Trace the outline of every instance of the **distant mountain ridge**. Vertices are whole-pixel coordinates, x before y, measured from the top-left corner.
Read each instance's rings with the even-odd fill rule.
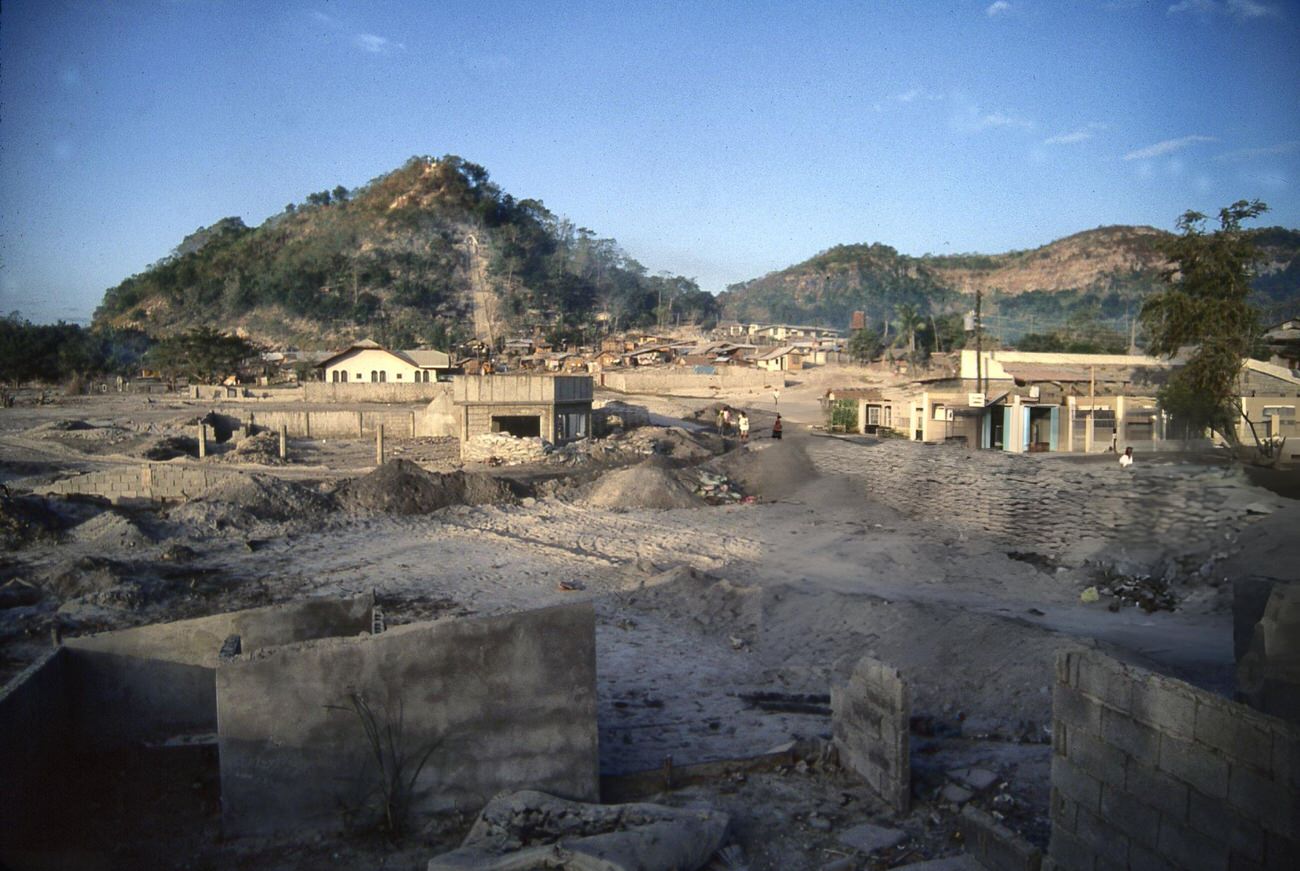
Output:
[[[864,310],[872,323],[894,317],[900,305],[940,314],[969,310],[976,292],[983,292],[989,310],[1028,321],[1061,320],[1083,311],[1104,318],[1132,317],[1151,291],[1160,285],[1165,264],[1157,243],[1171,234],[1149,226],[1108,226],[1077,233],[1030,250],[987,255],[975,254],[907,256],[884,244],[838,245],[800,263],[755,279],[729,286],[720,297],[724,318],[745,321],[779,321],[845,328],[853,311]],[[1300,310],[1300,231],[1277,228],[1253,230],[1263,255],[1256,283],[1256,302],[1267,319],[1279,320]]]

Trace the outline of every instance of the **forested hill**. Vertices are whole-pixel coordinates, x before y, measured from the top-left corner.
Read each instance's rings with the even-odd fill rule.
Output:
[[[1159,284],[1164,263],[1156,243],[1170,234],[1150,227],[1112,226],[1082,232],[1032,250],[986,255],[981,254],[910,257],[882,244],[839,245],[791,267],[730,287],[720,297],[724,317],[744,321],[780,321],[846,328],[854,310],[864,310],[872,323],[894,318],[901,306],[936,315],[969,310],[977,290],[982,292],[989,312],[1028,324],[1062,322],[1076,316],[1116,320],[1135,313],[1144,297]],[[1264,257],[1259,266],[1256,302],[1267,320],[1293,316],[1300,308],[1300,231],[1278,228],[1253,230]]]
[[[444,348],[488,331],[495,339],[509,331],[539,329],[553,340],[578,339],[606,326],[620,329],[663,321],[712,323],[717,315],[716,299],[682,276],[651,276],[616,244],[549,212],[539,200],[515,198],[490,181],[486,169],[452,155],[436,159],[421,156],[351,192],[342,186],[313,194],[254,228],[231,216],[189,235],[166,258],[108,290],[95,316],[95,324],[140,328],[157,338],[204,325],[238,333],[262,345],[328,349],[365,336],[399,347],[429,345]]]

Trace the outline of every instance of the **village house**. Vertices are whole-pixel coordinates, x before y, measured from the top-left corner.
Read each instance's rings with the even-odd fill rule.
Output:
[[[777,347],[765,353],[760,354],[754,358],[756,367],[765,371],[780,371],[797,370],[802,368],[802,355],[794,347],[786,345]]]
[[[993,351],[981,353],[962,350],[957,370],[917,380],[903,387],[880,390],[829,390],[826,403],[855,401],[859,407],[853,431],[873,433],[886,429],[911,440],[930,442],[956,441],[980,448],[1016,452],[1095,452],[1132,446],[1139,450],[1156,448],[1167,439],[1196,437],[1201,434],[1185,432],[1157,406],[1157,394],[1177,364],[1146,356],[1067,354]],[[1238,421],[1238,438],[1245,444],[1269,438],[1275,442],[1298,435],[1295,410],[1300,396],[1300,378],[1284,367],[1250,360],[1244,362],[1240,383],[1240,400],[1245,416]]]
[[[323,371],[324,380],[329,383],[427,383],[439,380],[439,375],[445,377],[453,368],[450,356],[446,352],[430,349],[390,350],[367,338],[355,343],[346,349],[324,359],[316,367]]]

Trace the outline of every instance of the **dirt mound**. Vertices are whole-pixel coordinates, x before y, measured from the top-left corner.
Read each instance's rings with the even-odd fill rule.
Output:
[[[336,494],[340,504],[351,509],[405,515],[425,514],[453,505],[475,505],[502,501],[510,497],[508,488],[488,474],[458,471],[449,473],[432,473],[409,461],[398,459],[387,463],[365,476],[343,482]]]
[[[599,478],[585,493],[586,502],[591,505],[613,509],[631,509],[635,508],[668,509],[700,507],[703,503],[690,486],[682,481],[678,474],[661,460],[653,458],[631,467],[607,473]]]
[[[49,577],[45,582],[46,587],[62,599],[67,599],[105,592],[118,588],[131,580],[136,571],[129,564],[96,556],[87,556]]]
[[[74,527],[69,533],[69,538],[80,543],[106,547],[129,548],[142,547],[153,543],[153,538],[132,519],[114,511],[104,511]]]
[[[43,499],[33,496],[11,496],[6,493],[0,494],[0,550],[15,550],[39,539],[53,538],[63,525],[61,518],[47,506]]]
[[[241,463],[253,463],[265,465],[282,465],[286,462],[279,457],[279,434],[266,431],[243,439],[236,444],[233,449],[221,455],[222,461]]]
[[[258,522],[280,522],[322,516],[333,507],[331,499],[315,490],[296,483],[261,474],[229,474],[209,487],[197,497],[173,509],[169,515],[172,520],[211,526],[219,529],[227,527],[246,528]]]
[[[780,498],[816,478],[818,474],[803,445],[796,441],[780,442],[767,441],[749,445],[745,450],[731,452],[707,464],[704,468],[724,475],[739,486],[744,493],[768,500]]]

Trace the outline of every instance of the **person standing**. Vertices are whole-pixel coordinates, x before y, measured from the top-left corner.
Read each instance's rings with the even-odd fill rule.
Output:
[[[782,438],[782,419],[780,414],[777,414],[772,430],[772,438],[779,440]]]
[[[1132,466],[1133,462],[1133,450],[1131,446],[1127,446],[1124,454],[1120,456],[1119,461],[1121,468],[1128,468]]]
[[[717,424],[719,435],[725,436],[725,424],[726,420],[725,411],[725,407],[718,410],[717,417]]]
[[[779,389],[773,391],[774,406],[779,406],[779,399],[780,393]]]
[[[738,416],[738,431],[741,442],[747,442],[748,440],[750,426],[748,417],[746,413],[741,411]]]

